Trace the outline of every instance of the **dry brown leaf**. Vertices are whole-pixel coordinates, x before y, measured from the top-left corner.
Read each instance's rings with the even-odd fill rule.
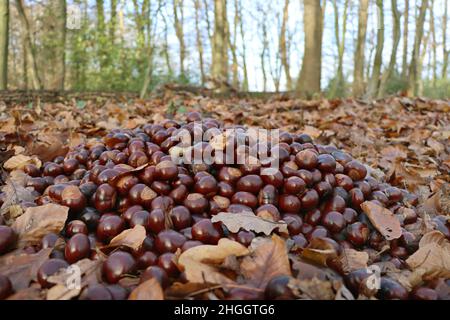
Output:
[[[49,161],[53,160],[56,156],[64,156],[67,152],[69,148],[66,143],[66,138],[62,137],[61,133],[53,132],[48,132],[42,133],[40,132],[35,140],[28,144],[28,154],[37,154],[42,161]]]
[[[100,277],[98,274],[102,265],[103,261],[102,259],[97,260],[83,259],[68,267],[61,270],[48,278],[48,282],[56,284],[47,291],[46,300],[69,300],[79,295],[84,287],[90,285],[97,284]],[[79,281],[79,283],[75,282]]]
[[[344,248],[337,261],[340,266],[340,269],[346,274],[352,271],[360,269],[367,268],[369,259],[369,253],[365,252],[358,251],[350,248]]]
[[[221,288],[221,285],[214,285],[202,283],[195,283],[191,282],[185,283],[176,282],[165,290],[165,294],[166,298],[173,299],[185,299],[199,295],[213,290],[216,288]]]
[[[29,287],[16,292],[7,298],[7,300],[28,300],[26,301],[33,300],[44,300],[44,297],[43,292],[40,285],[36,283],[37,284],[33,284]]]
[[[12,226],[13,230],[19,235],[19,241],[18,245],[22,247],[27,245],[40,243],[42,238],[49,233],[59,233],[63,228],[68,216],[69,207],[67,207],[55,204],[48,204],[41,206],[28,208],[23,215],[16,219]]]
[[[233,233],[237,233],[241,229],[248,231],[254,231],[257,233],[263,233],[269,236],[276,228],[281,233],[288,233],[287,226],[286,222],[276,222],[261,218],[257,216],[252,212],[231,213],[227,212],[221,212],[211,218],[211,222],[221,222],[227,227],[229,231]]]
[[[423,236],[419,243],[419,249],[405,261],[414,272],[421,275],[424,280],[434,279],[439,277],[450,278],[450,243],[440,231],[431,231]]]
[[[30,157],[22,154],[18,154],[10,158],[5,162],[3,166],[5,169],[10,171],[23,169],[24,166],[28,164],[33,164],[40,168],[42,164],[40,160],[35,157]]]
[[[220,284],[233,283],[235,282],[218,271],[218,266],[221,265],[228,256],[233,255],[239,257],[249,254],[249,249],[237,242],[224,238],[219,240],[218,245],[204,245],[191,248],[181,254],[178,260],[178,266],[185,272],[186,278],[189,282],[204,283],[211,283]]]
[[[0,274],[8,277],[12,283],[15,292],[27,288],[32,280],[36,280],[37,272],[39,268],[48,258],[53,248],[45,248],[34,254],[27,254],[15,252],[0,257]]]
[[[364,202],[360,205],[362,209],[366,214],[373,225],[388,241],[400,238],[402,234],[401,226],[399,221],[395,215],[389,210],[369,201]]]
[[[136,225],[133,229],[129,229],[125,230],[111,240],[110,244],[106,247],[111,248],[116,247],[125,246],[134,250],[138,250],[141,246],[146,237],[146,232],[145,228],[141,225]]]
[[[278,236],[274,235],[270,238],[266,238],[258,243],[256,247],[254,247],[251,255],[244,258],[241,264],[241,271],[248,283],[258,288],[264,289],[269,281],[276,276],[283,275],[292,276],[286,245],[283,239]]]
[[[133,290],[130,294],[128,300],[164,300],[164,293],[162,288],[159,282],[154,278],[146,281],[142,283]]]
[[[333,289],[332,283],[329,281],[320,280],[315,278],[308,280],[301,280],[292,278],[289,282],[288,286],[292,291],[294,295],[300,299],[315,300],[334,300],[336,295]]]
[[[327,266],[327,262],[337,257],[337,253],[336,250],[331,243],[321,238],[313,238],[307,248],[304,249],[301,254],[302,258],[304,258],[318,264],[323,266]]]

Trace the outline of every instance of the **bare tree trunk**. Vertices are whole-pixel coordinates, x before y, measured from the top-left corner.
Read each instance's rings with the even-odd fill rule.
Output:
[[[374,97],[377,93],[379,88],[382,63],[382,58],[384,43],[384,17],[383,4],[383,0],[377,0],[376,3],[378,10],[378,14],[379,22],[377,34],[377,42],[375,56],[373,65],[372,74],[369,84],[367,95],[368,99]]]
[[[8,66],[8,57],[9,35],[9,0],[5,0],[0,2],[0,90],[7,90]]]
[[[428,48],[429,43],[430,45],[430,37],[431,31],[426,34],[423,40],[423,47],[421,50],[419,60],[417,64],[417,71],[418,77],[416,83],[417,81],[417,96],[422,96],[424,87],[423,83],[423,79],[422,75],[424,64],[425,55],[426,55]]]
[[[227,20],[226,10],[227,6],[226,4],[226,0],[214,0],[214,14],[215,18],[214,20],[213,51],[212,55],[213,59],[212,66],[212,78],[220,83],[219,91],[225,91],[227,88],[226,83],[228,80],[228,59],[227,36],[226,32]]]
[[[36,61],[35,56],[35,51],[31,37],[31,31],[28,19],[26,14],[24,5],[23,0],[17,0],[17,6],[20,20],[24,27],[23,38],[24,36],[24,44],[26,52],[26,56],[27,64],[26,62],[27,69],[26,71],[30,78],[32,89],[36,90],[40,90],[42,87],[38,74]]]
[[[367,28],[368,12],[369,0],[361,0],[359,5],[358,22],[358,32],[356,48],[355,55],[355,59],[353,87],[353,96],[358,97],[363,95],[365,90],[364,85],[364,78],[365,48],[366,36]]]
[[[111,0],[110,7],[111,5],[111,10],[110,27],[109,31],[110,35],[110,42],[113,46],[114,45],[115,39],[115,35],[117,27],[117,8],[118,0]]]
[[[106,67],[107,63],[107,54],[105,46],[106,34],[105,35],[106,26],[105,21],[104,4],[104,0],[96,0],[97,22],[97,41],[99,58],[100,68],[101,72]]]
[[[333,82],[332,87],[330,91],[330,97],[336,97],[337,93],[339,89],[344,87],[345,83],[344,84],[343,65],[343,61],[345,46],[345,39],[347,27],[347,13],[349,4],[349,0],[345,0],[344,5],[344,9],[342,19],[342,36],[339,35],[339,12],[337,2],[337,0],[334,0],[333,3],[335,14],[335,35],[338,52],[338,65],[336,77]]]
[[[184,15],[183,2],[180,0],[173,0],[174,27],[179,44],[179,54],[180,74],[181,78],[185,76],[185,65],[184,65],[186,54],[186,48],[184,38],[184,26],[183,28],[184,20]]]
[[[393,19],[393,47],[391,53],[389,65],[383,75],[382,78],[378,94],[378,98],[382,98],[386,92],[386,86],[394,71],[396,62],[397,52],[400,40],[400,17],[401,15],[398,9],[397,4],[397,0],[391,0],[392,13]]]
[[[201,79],[201,85],[204,86],[206,79],[205,71],[204,69],[204,65],[203,54],[204,54],[202,37],[201,36],[201,32],[199,24],[200,24],[201,8],[200,0],[194,0],[195,16],[196,41],[197,48],[199,55],[199,63]]]
[[[408,83],[408,90],[407,92],[409,96],[415,96],[418,94],[419,84],[419,79],[420,75],[418,66],[420,57],[420,48],[423,36],[423,32],[426,13],[428,5],[428,0],[422,0],[416,25],[416,31],[413,51],[411,61],[409,68]]]
[[[285,4],[284,5],[282,23],[279,38],[279,47],[280,52],[281,60],[284,70],[286,78],[286,85],[288,91],[292,90],[292,79],[290,74],[289,57],[287,52],[286,33],[288,18],[289,0],[285,0]]]
[[[432,61],[432,74],[433,72],[432,80],[432,84],[433,88],[436,88],[437,76],[437,49],[436,34],[435,30],[434,13],[434,0],[431,0],[430,9],[430,31],[431,35]]]
[[[447,18],[448,10],[448,1],[445,1],[445,6],[443,16],[443,31],[442,35],[443,53],[443,60],[442,73],[442,77],[445,81],[448,78],[447,73],[450,50],[447,50],[446,46],[447,42],[446,39],[447,34],[448,16]]]
[[[235,8],[233,26],[233,36],[231,40],[231,34],[229,26],[229,24],[227,21],[227,29],[229,45],[232,56],[232,84],[233,88],[238,89],[239,89],[238,63],[237,54],[237,27],[239,22],[238,7],[238,0],[235,0],[234,3]]]
[[[172,75],[174,74],[171,62],[169,49],[168,40],[168,27],[167,22],[165,16],[163,16],[164,26],[164,36],[163,53],[167,68],[170,76],[174,76]]]
[[[51,50],[54,54],[52,57],[54,60],[50,69],[51,76],[50,80],[47,85],[49,90],[64,90],[65,74],[65,59],[66,29],[66,0],[54,0],[51,4],[51,9],[55,17],[55,24],[53,29],[50,35],[54,38],[52,41],[52,46]]]
[[[242,90],[247,92],[249,88],[248,73],[246,56],[246,46],[244,30],[243,25],[242,4],[239,0],[236,1],[238,1],[239,9],[239,22],[240,34],[242,42],[242,55],[243,71],[243,75]]]
[[[205,18],[207,25],[207,29],[208,37],[210,41],[211,45],[211,48],[213,45],[213,33],[212,29],[213,29],[211,21],[209,15],[209,6],[208,1],[210,0],[203,0],[203,2],[205,10]]]
[[[403,80],[406,80],[408,75],[408,40],[409,18],[409,0],[405,0],[404,20],[403,29],[403,45],[402,66],[402,72],[401,76]]]
[[[267,92],[267,78],[266,63],[265,59],[268,48],[269,43],[268,42],[267,35],[266,14],[264,11],[264,16],[262,20],[261,26],[262,28],[262,44],[263,44],[261,53],[260,54],[260,59],[261,67],[263,78],[263,92]]]
[[[321,88],[320,84],[321,80],[321,47],[322,25],[322,14],[320,1],[314,0],[304,0],[304,23],[305,37],[304,54],[301,71],[297,82],[296,91],[299,96],[311,98],[314,94],[320,93]]]

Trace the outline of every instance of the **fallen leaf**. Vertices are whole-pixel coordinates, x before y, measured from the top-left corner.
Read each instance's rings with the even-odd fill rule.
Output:
[[[244,258],[241,264],[241,270],[242,274],[246,279],[248,284],[250,284],[258,288],[264,289],[269,281],[276,276],[283,275],[292,276],[286,245],[283,239],[276,235],[274,235],[270,238],[266,238],[253,248],[253,251],[251,255]]]
[[[51,203],[41,206],[27,208],[24,214],[17,218],[12,227],[19,237],[19,241],[18,245],[21,247],[28,245],[39,244],[42,238],[49,233],[59,233],[63,229],[68,216],[69,207],[67,207]]]
[[[23,169],[24,166],[28,164],[33,164],[40,168],[42,164],[40,160],[35,157],[30,157],[22,154],[18,154],[10,158],[5,162],[3,166],[5,169],[10,171],[20,169],[18,170]]]
[[[440,277],[450,278],[450,243],[442,233],[438,231],[431,231],[423,236],[419,243],[419,249],[406,260],[406,262],[411,269],[416,273],[420,274],[424,280],[428,280]]]
[[[107,248],[111,248],[123,246],[130,248],[136,252],[141,246],[146,237],[146,232],[145,228],[141,225],[136,225],[133,229],[129,229],[125,230],[111,240],[111,241]]]
[[[103,259],[95,260],[83,259],[62,270],[48,278],[48,282],[55,284],[55,285],[47,291],[46,300],[69,300],[79,295],[84,287],[99,283],[100,275],[99,276],[100,268],[103,263]]]
[[[164,293],[162,288],[159,282],[154,278],[146,281],[142,283],[133,290],[130,294],[128,300],[164,300]]]
[[[221,212],[211,218],[211,222],[222,222],[226,226],[229,231],[233,233],[237,233],[241,229],[248,231],[254,231],[257,233],[263,233],[269,236],[276,228],[281,233],[288,233],[287,226],[286,222],[276,222],[258,217],[254,213],[250,212],[233,213],[225,212]]]
[[[335,248],[331,243],[327,241],[322,238],[313,238],[307,248],[303,249],[301,256],[302,258],[306,259],[323,266],[327,266],[327,262],[337,257],[337,252]]]
[[[391,211],[376,204],[370,201],[366,201],[361,204],[361,208],[366,214],[373,225],[388,241],[400,238],[402,234],[401,226],[399,221],[395,215]]]
[[[14,291],[18,291],[27,288],[32,280],[36,280],[37,271],[44,262],[48,259],[50,254],[53,249],[51,248],[45,248],[34,254],[28,254],[13,252],[9,254],[5,255],[0,258],[0,274],[8,277],[13,285]]]
[[[184,271],[187,281],[199,283],[208,283],[219,284],[234,283],[233,280],[220,273],[217,267],[218,266],[223,263],[226,258],[231,255],[242,256],[249,254],[249,251],[246,247],[235,241],[230,240],[226,238],[219,239],[218,245],[204,245],[191,248],[181,254],[178,260],[178,265],[182,271]]]
[[[300,299],[315,300],[334,300],[336,295],[333,289],[332,283],[329,281],[320,280],[315,278],[308,280],[302,280],[293,278],[289,281],[288,286],[292,291],[294,295]]]
[[[44,296],[40,285],[36,283],[27,288],[18,291],[13,294],[6,299],[9,300],[28,300],[26,301],[35,300],[44,300]]]
[[[369,253],[365,252],[358,251],[350,248],[344,248],[341,253],[337,260],[341,270],[346,274],[359,269],[367,268],[369,259]]]

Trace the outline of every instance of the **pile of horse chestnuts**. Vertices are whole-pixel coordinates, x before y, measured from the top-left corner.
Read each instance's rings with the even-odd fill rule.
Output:
[[[27,186],[32,188],[38,197],[35,203],[28,206],[56,203],[70,208],[68,220],[61,234],[46,234],[39,245],[25,248],[27,253],[34,253],[44,248],[53,248],[49,259],[43,263],[37,272],[36,280],[44,290],[54,286],[47,280],[50,276],[82,259],[99,259],[98,247],[105,246],[124,230],[140,225],[146,229],[147,236],[139,250],[120,248],[109,254],[102,266],[103,283],[84,288],[79,299],[121,300],[127,298],[132,288],[121,285],[121,278],[132,274],[143,282],[154,277],[165,288],[175,281],[183,282],[183,274],[176,265],[175,253],[204,244],[217,244],[220,238],[228,237],[248,247],[257,234],[250,231],[229,232],[223,224],[211,222],[210,217],[221,212],[236,213],[249,212],[268,220],[286,222],[293,250],[301,251],[315,238],[323,238],[339,251],[345,247],[368,252],[373,262],[390,261],[399,269],[406,268],[405,259],[418,249],[418,240],[407,228],[419,219],[414,210],[404,210],[406,204],[413,209],[418,200],[414,195],[370,177],[364,165],[336,147],[315,144],[307,134],[278,133],[278,142],[262,141],[252,146],[243,126],[225,126],[211,118],[202,118],[198,112],[188,112],[184,123],[169,119],[156,124],[147,124],[132,130],[114,129],[101,139],[93,139],[73,149],[64,157],[60,156],[38,168],[35,164],[27,164],[22,170],[28,175]],[[359,206],[365,201],[372,201],[390,210],[399,218],[403,232],[401,238],[389,242],[376,230]],[[409,291],[392,278],[382,276],[380,289],[374,297],[381,299],[437,299],[436,281],[426,283]],[[280,276],[269,281],[264,293],[236,289],[225,290],[225,297],[231,299],[290,299],[294,297],[287,285],[290,277]],[[369,275],[364,268],[344,275],[338,267],[331,265],[342,276],[347,287],[357,298],[363,280]],[[0,216],[0,256],[15,248],[16,235]],[[206,152],[216,160],[190,163],[175,161],[174,154],[184,156],[197,152],[202,155]],[[6,276],[0,275],[0,300],[13,294],[11,282]],[[179,135],[181,131],[202,138],[190,147],[179,147]],[[232,133],[220,148],[232,152],[218,156],[212,142],[232,129]],[[436,228],[449,238],[450,230],[447,220],[435,218]],[[240,163],[235,160],[241,156],[254,160]],[[274,159],[279,166],[272,167]],[[264,153],[268,158],[260,157]]]

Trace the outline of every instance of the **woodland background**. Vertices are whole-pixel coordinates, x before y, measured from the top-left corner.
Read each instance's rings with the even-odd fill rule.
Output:
[[[395,94],[436,98],[448,98],[450,90],[449,69],[448,12],[449,0],[278,0],[272,1],[254,0],[28,0],[0,0],[0,89],[28,89],[137,92],[143,97],[164,82],[192,86],[208,86],[219,91],[293,92],[301,98],[325,97],[330,98],[354,97],[377,98]]]

